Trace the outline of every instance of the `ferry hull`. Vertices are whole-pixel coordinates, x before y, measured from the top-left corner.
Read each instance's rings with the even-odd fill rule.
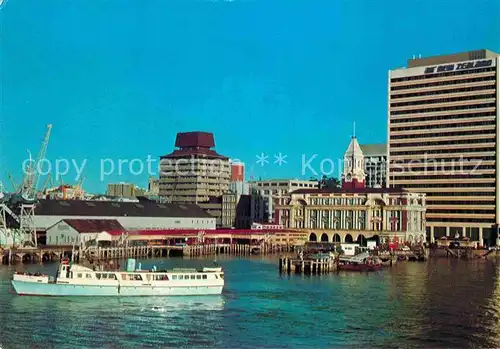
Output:
[[[117,286],[113,285],[105,286],[81,285],[50,283],[39,283],[19,281],[12,280],[12,285],[15,291],[18,295],[41,296],[180,296],[219,295],[222,293],[223,285],[198,286],[163,286],[163,287],[147,285],[139,286]]]

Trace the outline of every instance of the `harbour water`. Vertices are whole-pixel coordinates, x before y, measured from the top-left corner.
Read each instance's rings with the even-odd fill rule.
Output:
[[[217,261],[225,268],[226,285],[222,296],[157,298],[74,298],[22,297],[12,293],[10,283],[11,273],[19,268],[35,272],[41,265],[13,266],[0,266],[0,347],[4,349],[25,348],[181,348],[262,348],[403,347],[441,348],[446,347],[489,348],[500,347],[500,263],[496,261],[464,261],[453,259],[432,259],[426,262],[407,262],[373,273],[343,273],[317,276],[279,275],[276,259],[258,258],[226,259]],[[144,269],[155,264],[159,267],[212,265],[212,260],[163,259],[142,261]],[[57,264],[41,266],[45,273],[55,272]]]

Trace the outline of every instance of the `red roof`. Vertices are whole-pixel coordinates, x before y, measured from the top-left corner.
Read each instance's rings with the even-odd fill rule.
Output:
[[[210,148],[215,147],[215,143],[213,133],[196,131],[194,132],[190,132],[178,133],[176,138],[175,147],[181,148],[176,150],[171,153],[160,158],[183,158],[192,156],[199,157],[217,159],[228,159],[228,158],[219,154]]]
[[[117,220],[109,219],[64,219],[63,221],[80,233],[99,233],[105,231],[107,232],[112,231],[119,231],[120,233],[125,231],[125,229]]]
[[[178,133],[176,137],[175,146],[181,148],[201,147],[206,148],[211,148],[215,147],[214,137],[212,133],[206,132],[195,131],[193,132],[188,132]]]
[[[125,233],[126,233],[126,231],[118,230],[112,230],[108,231],[105,231],[112,236],[120,236]]]
[[[265,231],[267,230],[237,229],[218,229],[214,230],[192,229],[166,229],[164,230],[143,230],[133,231],[129,232],[129,235],[147,235],[170,236],[192,236],[197,235],[201,232],[205,232],[205,236],[216,235],[264,235],[268,233],[286,232],[291,231],[285,229],[275,230]]]
[[[192,157],[198,158],[219,159],[226,160],[229,158],[221,155],[214,151],[207,148],[201,148],[197,149],[185,149],[175,150],[171,153],[161,157],[162,158],[184,158],[194,156]]]

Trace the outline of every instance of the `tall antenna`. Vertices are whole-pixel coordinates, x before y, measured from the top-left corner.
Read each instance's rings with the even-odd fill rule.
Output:
[[[356,136],[356,124],[354,120],[353,125],[353,136],[351,137],[355,138]]]
[[[250,167],[250,181],[254,181],[255,178],[254,173],[254,167],[252,164]]]

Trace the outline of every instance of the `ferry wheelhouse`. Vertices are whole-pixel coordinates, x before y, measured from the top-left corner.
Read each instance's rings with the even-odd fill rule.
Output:
[[[201,295],[221,295],[224,285],[224,273],[221,267],[194,269],[186,269],[176,268],[169,270],[156,270],[156,266],[151,270],[143,270],[135,267],[135,260],[129,259],[126,271],[106,270],[95,270],[82,265],[75,264],[71,265],[68,261],[61,262],[55,277],[38,273],[34,274],[20,273],[13,274],[12,285],[17,294],[22,295],[67,296],[178,296]]]

